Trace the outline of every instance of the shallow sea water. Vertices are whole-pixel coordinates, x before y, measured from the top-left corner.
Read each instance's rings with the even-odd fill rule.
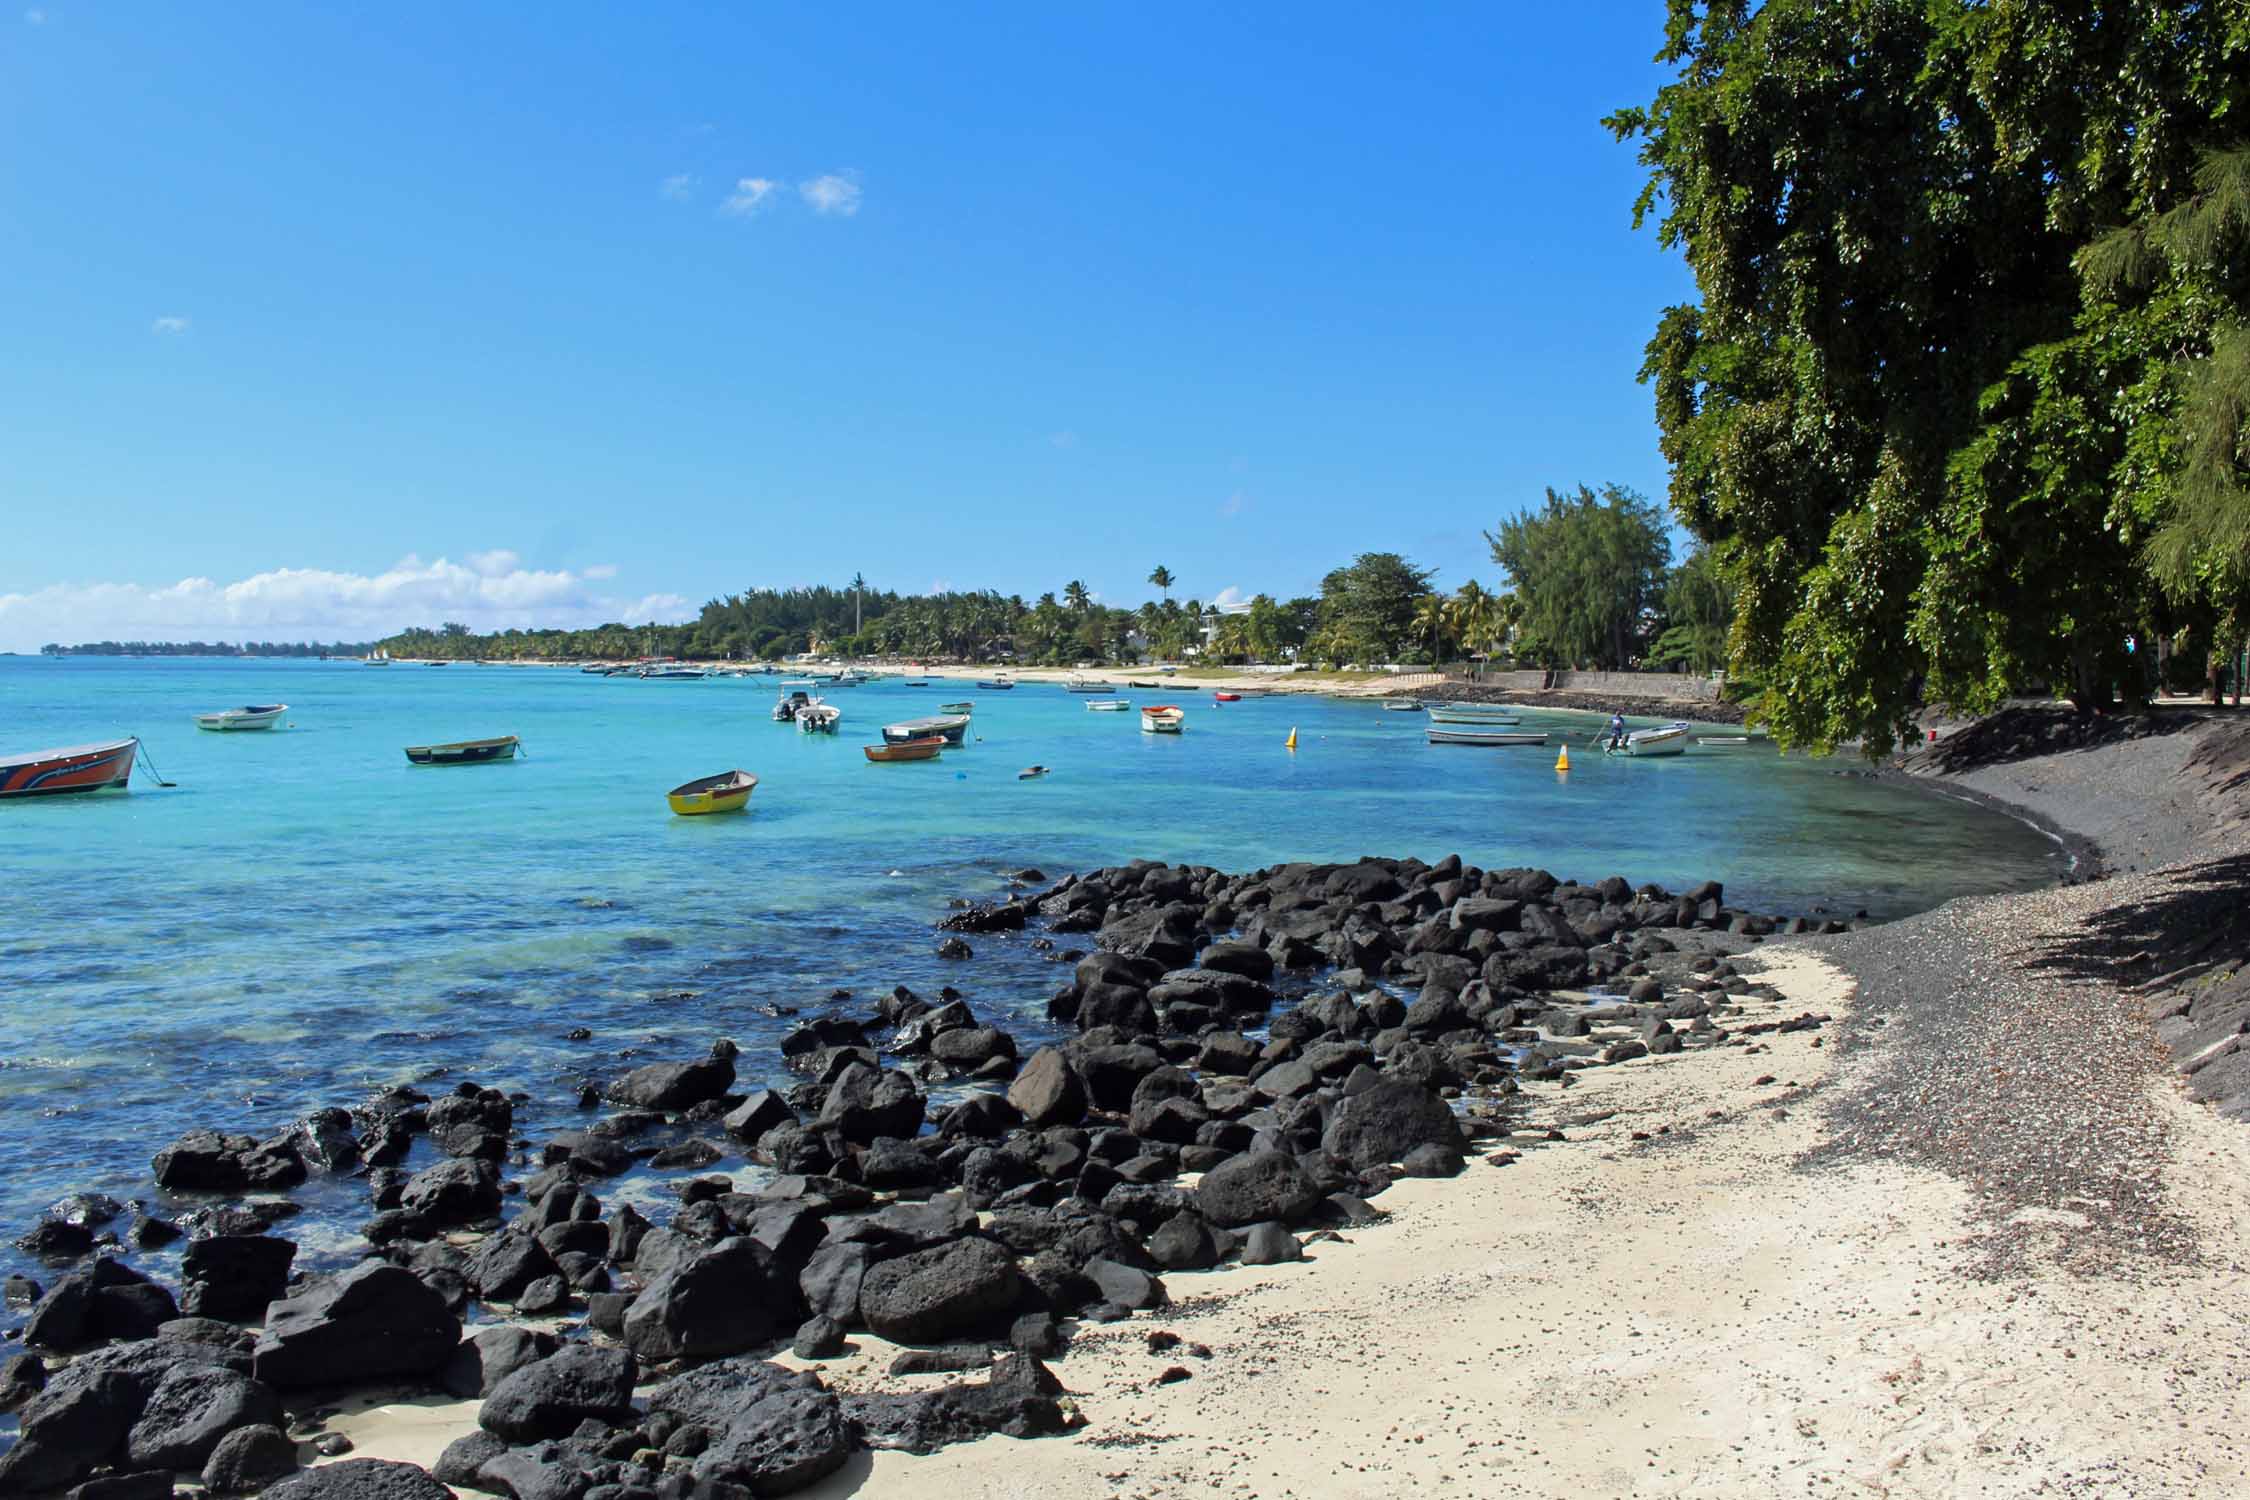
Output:
[[[1526,726],[1575,734],[1572,771],[1557,775],[1553,750],[1431,747],[1419,717],[1360,702],[1282,696],[1217,707],[1206,689],[1128,695],[1187,708],[1185,735],[1142,735],[1136,714],[1097,714],[1055,685],[982,693],[961,682],[911,690],[894,680],[829,693],[845,715],[839,736],[807,736],[770,719],[777,678],[652,682],[534,669],[236,661],[0,658],[0,754],[135,733],[177,788],[0,804],[0,1236],[11,1240],[66,1190],[148,1199],[150,1154],[193,1124],[268,1134],[311,1109],[412,1080],[435,1093],[464,1078],[530,1094],[518,1127],[532,1139],[580,1122],[574,1091],[644,1061],[698,1055],[721,1034],[742,1044],[745,1082],[778,1075],[776,1006],[813,1012],[838,988],[867,1001],[901,982],[927,994],[948,982],[1028,1049],[1049,1033],[1043,1006],[1063,974],[1018,935],[975,937],[973,961],[938,961],[932,928],[952,896],[992,897],[1020,866],[1058,874],[1139,857],[1233,869],[1400,854],[1680,885],[1721,878],[1735,905],[1781,913],[1905,915],[1953,897],[2051,882],[2063,867],[2054,843],[2005,816],[1851,775],[1852,763],[1739,752],[1632,761],[1586,750],[1592,716],[1525,711]],[[860,752],[879,724],[973,698],[976,743],[925,764],[869,765]],[[299,1190],[309,1214],[281,1232],[342,1253],[367,1210],[364,1187],[345,1180]],[[662,796],[675,783],[739,765],[762,778],[747,815],[679,819]],[[510,765],[412,768],[402,746],[507,733],[523,736],[527,757]],[[191,712],[275,700],[291,704],[287,727],[267,733],[199,733]],[[636,1178],[607,1195],[650,1196],[657,1183]]]

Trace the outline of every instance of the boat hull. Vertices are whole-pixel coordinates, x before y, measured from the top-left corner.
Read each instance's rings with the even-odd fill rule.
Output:
[[[127,786],[140,743],[136,737],[126,740],[38,751],[0,763],[0,799],[86,794]]]
[[[934,759],[946,743],[942,737],[932,737],[882,745],[869,745],[861,747],[868,761],[878,763],[924,761]]]
[[[520,741],[514,735],[495,739],[405,748],[405,754],[411,764],[426,766],[450,766],[488,764],[511,760],[516,756]]]
[[[1143,709],[1141,713],[1141,728],[1144,733],[1180,735],[1184,727],[1184,712],[1175,706],[1159,705]]]
[[[194,719],[198,729],[223,732],[271,729],[287,711],[286,703],[267,706],[255,706],[196,715]]]
[[[890,745],[908,744],[922,739],[936,738],[949,745],[963,745],[970,720],[964,715],[906,721],[881,727],[882,738]]]
[[[1683,755],[1691,742],[1690,732],[1685,725],[1674,725],[1662,729],[1641,731],[1628,735],[1623,749],[1626,754],[1636,758],[1651,758]]]
[[[757,785],[757,778],[747,773],[735,771],[688,783],[671,791],[667,799],[672,813],[682,816],[696,816],[743,811]]]
[[[1428,742],[1434,745],[1450,745],[1494,747],[1545,745],[1549,737],[1547,733],[1500,730],[1482,731],[1431,727],[1428,731]]]

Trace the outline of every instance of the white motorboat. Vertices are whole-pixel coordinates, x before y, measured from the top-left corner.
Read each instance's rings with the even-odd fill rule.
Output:
[[[1691,726],[1684,721],[1676,721],[1665,726],[1629,732],[1625,739],[1621,752],[1636,757],[1674,756],[1684,753],[1692,737]]]
[[[1105,699],[1089,699],[1084,706],[1090,711],[1103,712],[1124,712],[1131,708],[1131,701],[1126,699],[1105,698]]]
[[[841,710],[825,703],[815,702],[796,710],[795,722],[799,732],[836,734],[841,717]]]
[[[1467,727],[1443,728],[1433,725],[1427,729],[1428,743],[1435,745],[1453,745],[1495,747],[1544,745],[1550,736],[1545,732],[1528,732],[1496,727],[1483,728]]]
[[[1388,712],[1418,712],[1423,710],[1424,706],[1418,699],[1405,698],[1383,700],[1382,707]]]
[[[287,711],[288,705],[284,704],[246,706],[193,715],[194,721],[199,729],[218,731],[259,730],[270,729]]]

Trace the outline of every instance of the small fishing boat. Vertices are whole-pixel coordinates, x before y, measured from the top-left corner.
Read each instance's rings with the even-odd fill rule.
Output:
[[[1419,700],[1410,698],[1388,699],[1382,701],[1383,710],[1393,712],[1421,712],[1424,706]]]
[[[1143,732],[1155,734],[1180,734],[1184,726],[1184,711],[1175,705],[1153,705],[1141,710],[1141,728]]]
[[[1042,778],[1050,772],[1051,768],[1044,765],[1034,765],[1020,770],[1017,774],[1017,779],[1022,780]]]
[[[124,788],[128,783],[140,743],[136,737],[122,740],[42,750],[0,759],[0,799],[97,792],[111,787]]]
[[[1626,737],[1622,753],[1637,757],[1675,756],[1684,753],[1692,736],[1690,725],[1682,720],[1664,726],[1631,732]]]
[[[1434,725],[1427,730],[1428,742],[1432,744],[1497,747],[1533,745],[1544,745],[1550,736],[1545,732],[1527,732],[1497,728],[1441,728]]]
[[[804,678],[795,678],[785,679],[778,685],[784,689],[809,689],[817,685],[815,679],[808,677]]]
[[[675,788],[667,794],[671,810],[675,815],[690,816],[738,811],[744,809],[758,782],[756,775],[737,769],[692,781]]]
[[[926,688],[930,686],[930,682],[926,679],[908,679],[903,681],[903,686],[910,688]]]
[[[801,708],[796,712],[795,721],[800,732],[835,734],[842,715],[839,708],[822,703],[812,703]]]
[[[1129,710],[1132,705],[1128,699],[1094,699],[1086,702],[1085,706],[1088,711],[1103,712],[1121,712]]]
[[[593,663],[581,666],[580,671],[582,675],[608,675],[613,669],[609,664],[599,663]]]
[[[962,702],[947,703],[939,705],[939,711],[944,714],[971,715],[973,711],[973,701],[960,701]]]
[[[1242,696],[1239,692],[1229,691],[1215,691],[1213,695],[1215,701],[1221,703],[1237,702],[1241,700]]]
[[[445,660],[431,660],[422,664],[431,668],[440,668],[449,666],[451,663]]]
[[[1066,679],[1066,690],[1073,693],[1086,694],[1113,694],[1119,685],[1106,680],[1090,679],[1075,674]]]
[[[790,722],[804,709],[819,702],[800,689],[784,694],[778,698],[771,712],[772,719],[777,722]]]
[[[1016,685],[1011,679],[1004,676],[992,679],[979,679],[974,683],[979,690],[1000,691],[1012,690]]]
[[[194,715],[194,721],[199,729],[218,731],[257,730],[270,729],[288,709],[286,704],[253,705]]]
[[[652,666],[641,669],[638,675],[645,680],[684,680],[705,678],[708,674],[704,669],[682,666]]]
[[[510,735],[500,737],[432,745],[406,747],[404,753],[410,762],[417,765],[442,766],[481,764],[509,760],[517,754],[520,742],[517,736]]]
[[[929,736],[881,745],[863,745],[863,752],[869,761],[880,763],[930,760],[935,758],[947,743],[942,736]]]
[[[962,745],[971,719],[966,715],[955,714],[918,718],[882,726],[881,733],[885,743],[896,745],[934,737],[950,745]]]
[[[1514,724],[1520,722],[1520,714],[1509,705],[1461,703],[1456,704],[1442,704],[1427,708],[1429,722],[1436,724],[1449,724],[1482,726]]]
[[[1162,689],[1166,684],[1154,681],[1128,680],[1127,687],[1135,689],[1144,689],[1155,690]]]
[[[386,650],[379,649],[364,658],[364,665],[380,667],[390,666],[392,659]]]
[[[1769,743],[1768,737],[1763,735],[1698,735],[1695,742],[1699,748],[1724,750],[1748,748],[1754,745]]]

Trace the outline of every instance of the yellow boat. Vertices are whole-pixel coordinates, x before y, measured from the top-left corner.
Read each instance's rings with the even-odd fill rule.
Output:
[[[672,790],[667,796],[673,814],[687,816],[744,810],[758,782],[756,775],[739,770],[733,770],[686,783]]]

